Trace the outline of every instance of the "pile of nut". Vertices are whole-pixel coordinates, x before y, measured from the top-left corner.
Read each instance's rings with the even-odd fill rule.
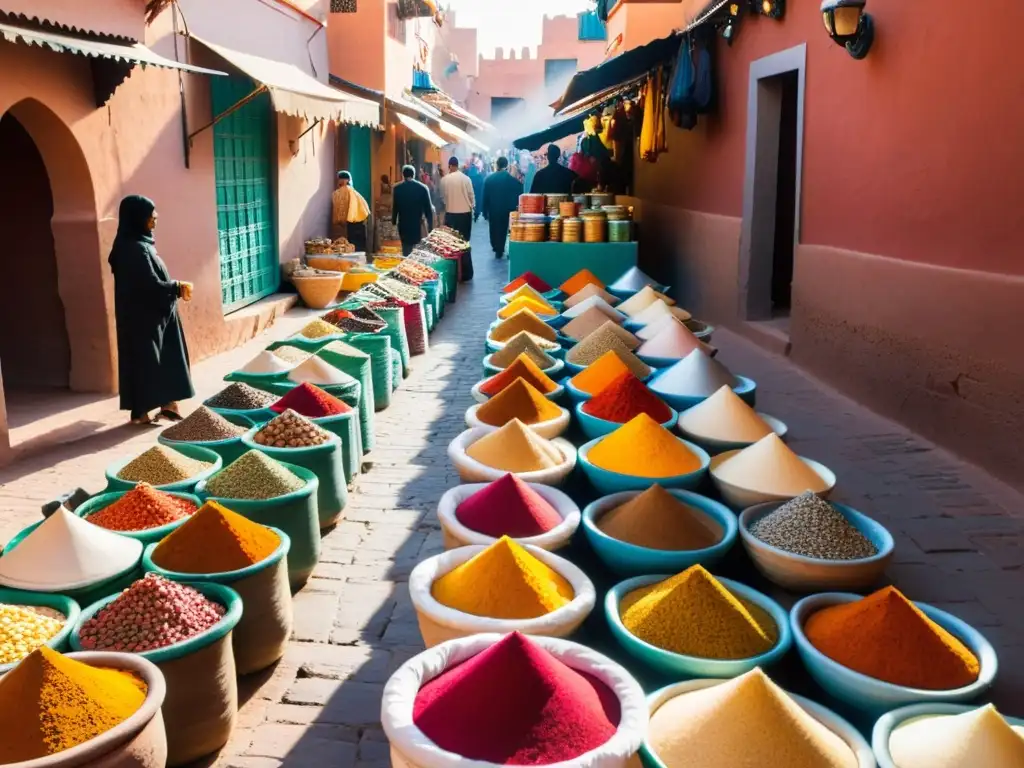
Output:
[[[332,434],[290,408],[266,424],[253,438],[257,444],[277,448],[294,448],[309,447],[323,444],[331,439]]]

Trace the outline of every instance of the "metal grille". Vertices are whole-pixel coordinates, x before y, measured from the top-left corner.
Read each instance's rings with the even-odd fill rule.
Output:
[[[275,214],[271,159],[271,119],[273,114],[269,94],[264,93],[222,119],[214,127],[214,156],[222,298],[225,313],[239,309],[275,292],[279,286],[280,272],[274,222]],[[211,78],[213,114],[219,115],[257,88],[249,78]]]

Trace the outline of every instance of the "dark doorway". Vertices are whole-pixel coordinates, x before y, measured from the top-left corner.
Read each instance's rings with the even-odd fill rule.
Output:
[[[0,305],[0,360],[5,391],[31,391],[68,388],[71,357],[64,305],[59,295],[57,261],[51,223],[55,211],[49,177],[40,152],[29,133],[16,118],[8,114],[0,118],[0,228],[0,262],[9,291]]]
[[[507,118],[515,118],[525,107],[526,102],[524,98],[515,97],[491,97],[491,123],[501,122]]]
[[[781,111],[779,123],[778,168],[776,191],[774,241],[772,264],[771,293],[772,317],[788,316],[791,305],[791,290],[794,264],[796,200],[798,99],[799,78],[796,70],[777,75],[777,85],[781,98]]]

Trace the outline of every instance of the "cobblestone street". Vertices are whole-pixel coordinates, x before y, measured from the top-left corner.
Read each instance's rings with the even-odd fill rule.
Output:
[[[476,279],[463,287],[430,341],[430,353],[413,359],[413,373],[396,393],[390,408],[376,415],[377,442],[371,470],[359,477],[342,523],[325,537],[321,562],[306,587],[295,597],[296,631],[285,659],[270,672],[241,682],[242,706],[236,734],[215,765],[236,768],[276,768],[280,766],[381,767],[390,765],[387,745],[378,723],[382,686],[396,666],[422,648],[405,581],[416,562],[443,549],[434,509],[440,495],[459,481],[445,454],[449,441],[463,429],[470,388],[480,377],[484,329],[494,316],[498,289],[507,275],[507,262],[492,259],[483,221],[474,231]],[[881,520],[896,536],[896,556],[888,576],[913,599],[933,603],[978,626],[996,646],[1001,662],[994,700],[1019,716],[1024,706],[1024,511],[1020,495],[976,469],[818,384],[780,357],[769,355],[736,335],[720,329],[714,337],[723,361],[734,371],[758,381],[758,407],[788,423],[790,446],[834,469],[839,479],[835,498]],[[5,469],[0,476],[0,541],[38,518],[40,503],[76,485],[99,491],[105,464],[154,440],[156,433],[115,430]],[[305,316],[295,313],[244,349],[205,364],[196,385],[202,399],[220,387],[217,379],[271,340],[292,332]]]

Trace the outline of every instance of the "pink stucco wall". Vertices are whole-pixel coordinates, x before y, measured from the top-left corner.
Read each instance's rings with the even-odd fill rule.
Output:
[[[52,22],[86,31],[96,32],[141,40],[145,33],[144,4],[142,0],[62,0],[3,0],[0,9],[5,13]]]

